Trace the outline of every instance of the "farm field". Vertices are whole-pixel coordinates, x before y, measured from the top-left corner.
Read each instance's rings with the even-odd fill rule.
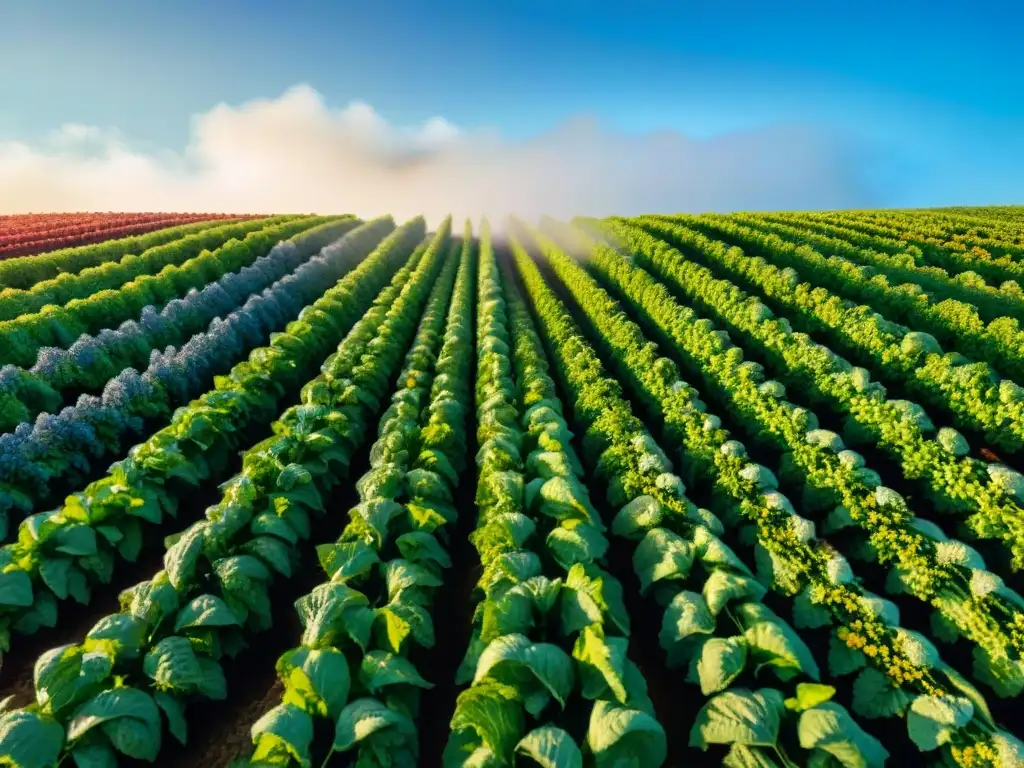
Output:
[[[121,766],[440,766],[858,768],[905,765],[1018,768],[1024,756],[1024,207],[679,215],[490,222],[362,220],[352,215],[77,214],[0,216],[0,764],[25,768]]]

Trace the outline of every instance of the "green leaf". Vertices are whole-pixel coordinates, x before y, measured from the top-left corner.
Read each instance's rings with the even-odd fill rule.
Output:
[[[200,522],[187,529],[173,546],[168,548],[164,557],[164,564],[168,580],[175,589],[181,591],[184,586],[192,581],[202,550],[205,524]]]
[[[433,647],[435,640],[433,623],[431,615],[423,605],[399,597],[378,610],[376,615],[384,621],[377,624],[383,631],[382,644],[395,653],[401,653],[406,639],[411,637],[420,645],[425,648]]]
[[[608,549],[608,541],[602,532],[591,524],[574,520],[567,520],[551,530],[546,539],[546,545],[556,562],[564,569],[568,569],[577,563],[591,563],[604,557]]]
[[[44,559],[39,565],[39,573],[46,586],[61,600],[68,599],[69,575],[73,565],[73,559],[57,557]]]
[[[256,556],[276,571],[287,578],[292,575],[291,549],[287,543],[273,536],[258,536],[247,542],[241,547],[241,551]]]
[[[227,684],[221,663],[213,659],[200,656],[198,660],[203,677],[197,687],[197,692],[208,699],[220,701],[227,698]]]
[[[314,648],[336,645],[340,639],[346,635],[352,637],[351,631],[354,627],[350,622],[353,616],[348,612],[355,607],[367,607],[368,601],[365,595],[345,585],[328,582],[317,586],[311,593],[298,599],[295,606],[304,627],[301,643],[307,647]],[[360,645],[365,645],[365,639]]]
[[[187,638],[179,636],[169,636],[158,643],[146,654],[143,664],[144,673],[156,682],[158,690],[172,690],[182,692],[193,689],[202,681],[203,672],[191,643]]]
[[[380,561],[376,551],[362,539],[350,542],[326,544],[317,547],[317,553],[320,564],[332,581],[343,584],[350,580],[355,579],[367,574]]]
[[[812,629],[827,626],[832,623],[831,615],[828,610],[813,603],[810,599],[807,589],[803,589],[793,600],[793,623],[798,628],[804,629],[808,628]]]
[[[541,487],[534,505],[541,512],[557,520],[570,519],[578,519],[600,527],[599,518],[592,506],[585,486],[576,477],[563,477],[557,476],[545,481]]]
[[[758,602],[763,598],[767,591],[764,586],[752,578],[720,570],[715,570],[710,574],[703,587],[703,594],[708,608],[713,615],[718,615],[727,604],[733,601],[748,601]]]
[[[950,684],[958,690],[961,695],[971,701],[975,709],[975,716],[980,718],[990,726],[995,728],[995,721],[987,703],[979,690],[968,680],[956,670],[947,664],[941,664],[936,670],[942,673]]]
[[[699,656],[695,656],[692,663],[703,694],[707,696],[726,689],[744,669],[747,659],[747,644],[743,637],[720,638],[712,637],[702,645]]]
[[[516,689],[528,712],[536,716],[542,711],[552,696],[563,708],[573,687],[574,676],[572,660],[567,654],[555,645],[544,643],[534,643],[522,635],[507,635],[494,639],[480,656],[473,683],[477,684],[486,678],[495,680]]]
[[[435,565],[445,569],[451,567],[451,558],[433,535],[420,531],[404,533],[396,539],[396,545],[402,557],[411,562],[421,565]]]
[[[922,695],[914,698],[907,716],[907,727],[910,738],[921,751],[930,751],[950,742],[956,731],[965,726],[973,718],[974,708],[969,699],[963,697]]]
[[[837,691],[833,686],[813,683],[799,683],[797,686],[796,697],[785,699],[785,705],[788,710],[802,712],[830,701]]]
[[[593,706],[587,732],[587,745],[594,756],[596,768],[619,768],[623,766],[661,766],[667,758],[667,739],[664,729],[650,714],[599,699]]]
[[[382,568],[387,588],[388,599],[394,600],[405,590],[420,588],[435,588],[441,586],[441,580],[432,572],[423,567],[400,558],[395,558],[385,563]]]
[[[411,739],[416,739],[416,727],[406,716],[392,710],[374,698],[360,698],[347,705],[337,720],[333,745],[335,750],[343,752],[353,748],[381,732],[388,730],[392,730]]]
[[[210,594],[203,594],[195,598],[187,605],[180,610],[175,621],[175,632],[179,632],[185,629],[198,629],[214,627],[241,626],[241,622],[225,603],[222,599]]]
[[[257,516],[250,525],[250,532],[255,536],[273,536],[294,546],[299,540],[298,534],[284,519],[274,512],[266,511]]]
[[[492,681],[488,681],[465,690],[459,695],[450,725],[452,736],[445,750],[444,761],[445,768],[465,765],[468,757],[481,746],[492,752],[502,765],[512,765],[517,742],[525,735],[525,717],[515,688]]]
[[[891,685],[887,677],[873,668],[868,667],[861,671],[854,683],[852,706],[855,713],[866,718],[886,718],[894,716],[902,716],[910,702],[908,695],[903,691]]]
[[[369,693],[375,695],[386,687],[396,685],[410,685],[418,688],[429,689],[434,686],[422,678],[414,665],[408,658],[378,650],[374,650],[366,654],[363,658],[360,666],[359,675],[360,684]]]
[[[284,468],[278,476],[276,483],[277,488],[285,492],[289,492],[298,487],[312,482],[312,477],[309,471],[301,464],[295,463],[291,463]]]
[[[829,644],[828,662],[830,673],[835,676],[840,676],[850,674],[866,666],[866,656],[861,652],[851,648],[837,637],[832,634]]]
[[[721,764],[727,768],[780,768],[779,764],[762,749],[734,743]]]
[[[64,730],[59,723],[50,716],[29,710],[17,710],[0,715],[0,743],[2,743],[2,758],[16,768],[50,768],[57,764],[64,742]]]
[[[266,750],[268,746],[283,747],[292,758],[305,768],[311,765],[310,749],[314,734],[314,726],[311,716],[298,707],[288,703],[282,703],[267,711],[251,728],[251,738],[257,746],[254,760],[258,758],[261,749]],[[270,744],[264,745],[264,740]]]
[[[302,708],[311,715],[337,719],[348,700],[351,682],[348,663],[344,654],[335,648],[313,649],[300,647],[284,653],[278,661],[276,667],[279,676],[286,686],[285,702],[291,703]]]
[[[641,585],[641,593],[645,593],[654,583],[666,580],[684,580],[689,576],[696,550],[692,544],[676,534],[662,527],[649,530],[633,553],[633,566]]]
[[[372,499],[359,504],[350,511],[350,515],[357,515],[362,518],[375,534],[376,549],[380,551],[388,540],[388,529],[392,520],[402,515],[405,510],[402,505],[390,499]]]
[[[785,682],[802,673],[816,681],[820,679],[820,672],[809,649],[792,628],[779,620],[759,622],[748,628],[743,635],[749,646],[751,657],[758,666],[757,672],[766,667],[771,668],[778,678]]]
[[[510,552],[505,552],[492,559],[487,565],[478,583],[479,587],[491,598],[495,598],[514,585],[540,575],[543,569],[539,556],[535,552],[524,550],[519,550]]]
[[[72,742],[80,738],[93,728],[104,723],[119,719],[134,719],[155,727],[159,730],[161,726],[161,716],[157,705],[149,694],[139,689],[128,687],[117,687],[100,692],[77,708],[67,726],[67,741]]]
[[[24,607],[31,606],[33,602],[33,594],[31,578],[25,571],[17,570],[0,574],[0,605],[14,607]]]
[[[166,716],[170,733],[183,745],[187,744],[187,723],[184,713],[184,708],[177,698],[167,693],[158,691],[154,695],[154,700]]]
[[[832,756],[845,768],[883,768],[889,754],[879,741],[861,728],[843,707],[830,702],[807,710],[801,714],[797,728],[800,745],[805,750],[820,750]]]
[[[624,705],[630,704],[625,683],[628,641],[624,638],[606,638],[601,624],[595,624],[584,628],[577,637],[573,651],[573,657],[579,662],[583,697],[589,699],[604,698],[606,693],[610,693],[613,699]]]
[[[760,689],[753,692],[746,689],[734,689],[717,695],[701,709],[691,730],[689,745],[706,750],[710,744],[737,744],[772,747],[777,743],[781,719],[785,711],[782,693],[772,689]]]
[[[616,536],[634,539],[640,539],[644,537],[646,532],[662,524],[664,513],[661,505],[653,496],[646,495],[637,497],[621,508],[613,520],[612,527],[612,533]]]
[[[723,542],[706,527],[699,525],[694,528],[693,543],[695,544],[698,558],[708,571],[720,569],[752,576],[751,571],[739,557]]]
[[[119,657],[128,658],[134,658],[140,650],[149,631],[149,626],[142,619],[123,613],[109,615],[99,620],[86,635],[87,640],[105,640],[114,642]]]
[[[97,553],[97,541],[95,529],[83,523],[66,527],[59,531],[55,538],[57,544],[55,551],[72,556],[87,557]]]
[[[622,586],[618,580],[594,564],[576,564],[568,572],[562,594],[562,630],[566,635],[570,635],[593,623],[611,623],[622,635],[628,635],[630,630],[629,616],[624,604]]]
[[[579,748],[568,733],[560,728],[550,725],[546,725],[534,729],[518,742],[515,753],[524,755],[543,768],[583,768],[583,757]]]
[[[45,652],[38,658],[34,666],[34,682],[37,702],[48,713],[59,713],[61,709],[73,701],[78,688],[78,681],[82,666],[82,648],[71,645],[66,645]]]
[[[76,768],[118,768],[117,754],[109,744],[102,742],[98,742],[94,744],[79,744],[70,752]]]
[[[689,659],[689,653],[699,644],[703,642],[704,636],[713,634],[716,626],[716,620],[709,609],[702,595],[689,591],[683,591],[675,596],[665,611],[659,636],[660,646],[670,654],[669,664],[677,667],[681,661]]]

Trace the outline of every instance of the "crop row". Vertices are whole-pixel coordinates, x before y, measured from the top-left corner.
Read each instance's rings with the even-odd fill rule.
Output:
[[[64,273],[73,274],[89,267],[97,266],[109,261],[115,261],[127,255],[141,253],[155,246],[226,223],[224,219],[213,218],[164,228],[145,234],[111,239],[95,244],[60,249],[41,254],[0,260],[0,297],[9,289],[27,290],[38,282],[52,279]],[[230,217],[229,221],[246,217]]]
[[[433,288],[389,406],[380,420],[377,438],[370,451],[370,468],[354,484],[360,500],[348,513],[348,521],[337,540],[316,547],[326,579],[295,603],[304,631],[299,645],[282,654],[275,667],[285,687],[281,700],[252,725],[252,766],[310,765],[311,754],[351,753],[355,764],[415,766],[418,755],[417,721],[420,691],[430,686],[417,665],[418,657],[437,642],[432,613],[435,594],[451,561],[446,549],[448,527],[457,519],[454,494],[465,459],[465,399],[470,377],[468,346],[471,335],[473,244],[471,238],[452,244],[450,256]],[[360,377],[341,383],[362,389],[363,410],[378,411],[391,371],[380,371],[370,380]],[[324,718],[335,722],[330,743],[314,744],[315,722]],[[417,315],[396,305],[395,315],[411,334]],[[336,401],[324,404],[346,414],[353,409]],[[404,345],[394,350],[396,364]]]
[[[859,672],[854,687],[853,710],[866,717],[906,715],[908,734],[920,750],[931,750],[950,743],[959,761],[968,765],[976,752],[992,753],[991,740],[995,727],[981,696],[956,670],[942,662],[936,649],[923,635],[899,626],[891,604],[861,589],[846,558],[816,537],[814,524],[795,514],[789,501],[777,491],[777,480],[767,468],[750,462],[741,443],[731,440],[690,387],[679,379],[672,361],[658,357],[642,332],[582,267],[541,237],[541,256],[559,278],[624,382],[649,411],[663,419],[666,431],[692,464],[691,477],[714,478],[719,512],[730,526],[752,521],[757,545],[767,553],[760,560],[771,567],[768,573],[773,588],[799,593],[797,623],[806,630],[836,622],[829,651],[832,674]],[[672,298],[662,287],[647,310],[657,307],[662,317],[672,317],[677,333],[707,330],[677,305],[669,316]],[[710,351],[721,351],[721,339],[707,342]],[[946,723],[947,706],[959,713]],[[997,739],[1013,738],[998,733]],[[945,724],[937,729],[936,718]]]
[[[798,331],[822,335],[832,347],[878,375],[885,384],[898,391],[902,390],[939,412],[949,414],[960,429],[983,434],[987,442],[1012,452],[1024,445],[1024,389],[1012,380],[999,378],[989,364],[973,362],[957,352],[944,352],[936,337],[892,322],[873,308],[884,305],[884,301],[859,306],[820,286],[812,263],[783,257],[769,259],[751,255],[675,221],[643,217],[635,221],[650,233],[667,240],[687,256],[708,264],[715,272],[763,295],[769,304],[788,317]],[[755,252],[769,253],[756,244],[762,241],[742,238],[747,244],[754,243]],[[736,225],[722,225],[716,229],[732,231]],[[1003,340],[990,342],[1006,351]],[[764,243],[776,243],[770,237]],[[1014,329],[1016,321],[1008,321]]]
[[[157,230],[196,221],[206,222],[226,218],[242,218],[224,214],[114,214],[83,224],[70,224],[57,221],[25,226],[4,226],[0,221],[0,260],[36,254],[57,249],[82,246],[111,239],[143,234]]]

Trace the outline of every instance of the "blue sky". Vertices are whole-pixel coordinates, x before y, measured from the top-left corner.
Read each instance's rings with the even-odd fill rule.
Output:
[[[530,137],[576,115],[591,115],[610,128],[630,135],[668,129],[699,140],[781,124],[811,125],[842,139],[853,153],[872,158],[862,170],[874,192],[868,204],[911,205],[953,202],[1024,202],[1024,10],[1009,2],[760,2],[512,2],[236,2],[155,1],[0,2],[0,139],[31,142],[69,121],[115,128],[140,143],[180,151],[189,140],[189,117],[217,105],[278,96],[292,85],[308,83],[336,108],[359,98],[393,123],[416,123],[438,114],[458,125],[495,127],[512,140]]]

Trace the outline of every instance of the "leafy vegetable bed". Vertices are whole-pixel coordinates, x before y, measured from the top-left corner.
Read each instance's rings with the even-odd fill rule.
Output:
[[[1022,292],[1016,285],[1020,239],[1011,213],[974,209],[941,213],[758,214],[590,219],[452,232],[450,217],[428,236],[425,221],[295,216],[208,222],[0,264],[0,434],[0,715],[0,765],[36,768],[133,765],[265,767],[624,768],[721,764],[730,768],[874,768],[902,764],[968,768],[1024,766],[1016,704],[1024,691],[1024,598],[1012,588],[1024,570],[1024,476],[1015,347]],[[918,275],[922,287],[895,284]]]

